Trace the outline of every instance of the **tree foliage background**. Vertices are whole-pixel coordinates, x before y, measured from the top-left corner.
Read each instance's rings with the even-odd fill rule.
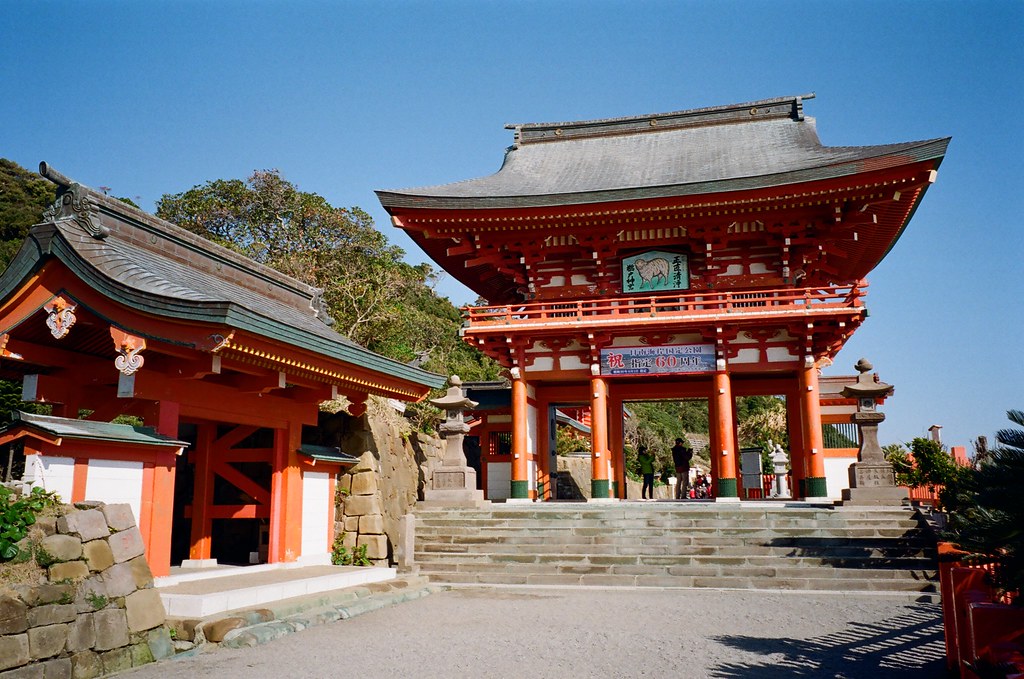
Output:
[[[334,207],[318,194],[301,191],[274,170],[257,170],[246,179],[213,180],[178,194],[165,194],[157,204],[157,216],[322,290],[337,331],[377,353],[405,362],[419,358],[423,368],[444,374],[458,374],[466,380],[497,379],[500,367],[458,339],[461,317],[457,308],[434,292],[435,272],[427,263],[414,266],[401,261],[405,252],[388,242],[363,209]]]

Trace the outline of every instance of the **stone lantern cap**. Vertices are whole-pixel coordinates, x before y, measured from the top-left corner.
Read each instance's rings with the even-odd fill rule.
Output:
[[[458,375],[452,375],[450,381],[451,385],[444,396],[440,398],[429,400],[430,404],[443,410],[450,411],[457,411],[471,409],[476,407],[479,404],[465,396],[461,388],[462,382]]]
[[[880,398],[892,395],[894,389],[893,385],[879,381],[876,375],[868,374],[874,367],[867,359],[861,358],[854,367],[860,372],[856,383],[843,388],[842,395],[846,397],[863,398]]]

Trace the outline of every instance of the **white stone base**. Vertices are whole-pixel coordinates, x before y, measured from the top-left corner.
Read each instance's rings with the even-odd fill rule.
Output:
[[[714,499],[716,503],[740,503],[741,499],[738,497],[718,497]]]
[[[614,503],[619,502],[619,498],[590,498],[586,501],[589,503]]]
[[[217,559],[187,559],[182,561],[180,567],[183,569],[194,569],[213,568],[218,565]]]
[[[531,498],[508,498],[503,501],[507,504],[531,504],[535,502],[535,500]]]

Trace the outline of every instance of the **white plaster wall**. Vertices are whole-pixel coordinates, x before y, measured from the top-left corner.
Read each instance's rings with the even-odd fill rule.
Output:
[[[26,456],[25,474],[22,479],[24,483],[40,487],[47,491],[56,492],[64,502],[70,503],[72,497],[74,466],[74,459],[65,457],[54,457],[35,454]]]
[[[745,348],[739,350],[734,358],[729,359],[729,364],[736,364],[757,363],[760,358],[760,351],[756,348]]]
[[[487,468],[487,498],[490,500],[503,500],[509,498],[511,490],[511,462],[489,462]]]
[[[549,371],[554,369],[554,358],[549,356],[544,357],[536,357],[528,372],[534,372]]]
[[[849,475],[848,470],[850,465],[858,460],[855,455],[851,457],[825,457],[825,472],[828,497],[831,499],[840,499],[842,495],[842,490],[849,488]]]
[[[527,473],[528,479],[528,488],[533,491],[537,491],[537,484],[538,466],[536,460],[529,460]]]
[[[312,556],[329,553],[328,536],[328,527],[329,511],[332,499],[330,495],[330,474],[325,472],[302,471],[302,515],[301,556],[305,560]]]
[[[536,407],[532,405],[528,405],[527,410],[527,435],[526,450],[530,453],[536,454],[538,451],[537,439],[538,433],[538,411]]]
[[[767,357],[769,362],[791,362],[796,358],[787,347],[769,347],[767,350]]]
[[[559,368],[562,370],[581,370],[585,369],[589,370],[589,364],[583,362],[579,356],[573,355],[559,357]]]
[[[90,459],[88,463],[88,474],[86,482],[85,499],[104,502],[108,504],[119,503],[126,503],[130,505],[137,521],[140,519],[143,484],[143,462]]]

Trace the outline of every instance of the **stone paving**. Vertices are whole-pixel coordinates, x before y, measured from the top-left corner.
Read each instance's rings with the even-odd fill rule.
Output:
[[[119,676],[141,679],[176,676],[256,679],[287,676],[318,677],[358,676],[364,679],[406,677],[421,679],[461,677],[710,677],[732,679],[791,677],[882,678],[889,677],[941,677],[944,670],[940,606],[903,595],[853,595],[840,592],[773,592],[761,591],[503,587],[454,589],[407,601],[400,606],[365,604],[371,611],[352,610],[349,618],[335,621],[307,614],[303,624],[268,626],[256,636],[249,627],[246,648],[221,648],[144,667]]]

